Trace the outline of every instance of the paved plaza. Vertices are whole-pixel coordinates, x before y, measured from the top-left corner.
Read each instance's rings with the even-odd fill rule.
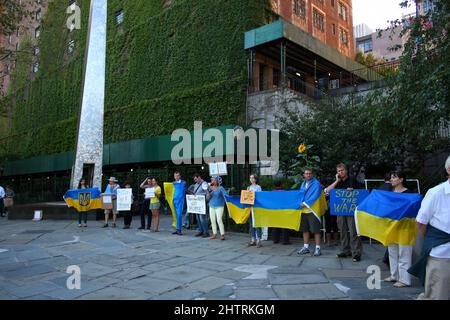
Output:
[[[336,259],[338,248],[322,246],[322,257],[299,257],[296,252],[300,244],[300,239],[292,239],[293,245],[274,244],[270,241],[263,241],[263,248],[247,247],[248,238],[247,234],[229,233],[225,241],[196,238],[193,230],[186,231],[184,236],[171,235],[171,218],[162,217],[160,233],[138,231],[135,217],[133,229],[123,231],[121,219],[117,228],[101,229],[102,223],[93,221],[88,223],[88,228],[80,229],[75,221],[9,221],[4,218],[0,220],[0,300],[31,299],[41,300],[78,299],[86,300],[99,299],[131,299],[135,300],[156,299],[172,300],[177,299],[263,300],[282,299],[415,299],[421,290],[416,280],[411,288],[396,289],[390,284],[382,282],[381,289],[369,290],[367,286],[367,266],[378,265],[382,271],[382,279],[388,275],[387,268],[381,261],[384,251],[382,245],[365,243],[362,261],[357,263],[349,259]],[[66,273],[68,267],[74,265],[79,266],[81,273],[81,289],[69,290],[66,283],[70,274]]]

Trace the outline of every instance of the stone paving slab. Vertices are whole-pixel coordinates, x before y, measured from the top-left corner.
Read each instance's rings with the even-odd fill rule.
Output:
[[[332,284],[300,284],[296,285],[275,285],[272,287],[274,291],[280,299],[289,300],[321,300],[330,299],[345,298],[348,296],[340,291]]]
[[[152,274],[152,277],[161,279],[165,279],[172,280],[180,282],[188,283],[199,280],[216,272],[203,269],[200,273],[198,269],[192,268],[185,266],[180,266],[161,271]]]
[[[278,299],[278,298],[272,288],[238,288],[236,291],[235,298],[238,300],[263,300]]]
[[[211,277],[206,277],[197,281],[190,283],[188,286],[190,289],[201,292],[208,292],[223,286],[227,284],[231,284],[233,280],[222,278],[220,278],[216,276],[209,276]]]
[[[327,283],[330,281],[326,277],[320,274],[293,274],[295,275],[287,274],[269,274],[269,283],[273,285],[306,284],[314,284]]]

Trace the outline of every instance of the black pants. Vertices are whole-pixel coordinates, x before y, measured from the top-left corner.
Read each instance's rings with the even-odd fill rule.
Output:
[[[145,221],[146,219],[145,218],[147,215],[147,229],[149,229],[151,228],[152,220],[152,214],[150,208],[149,209],[150,203],[150,199],[144,199],[143,203],[142,201],[141,211],[140,209],[141,219],[141,227],[144,228],[145,228],[146,224]]]
[[[325,225],[326,233],[335,233],[339,232],[338,226],[337,223],[337,216],[333,215],[331,215],[329,210],[328,209],[324,216],[325,220]]]
[[[0,198],[0,215],[3,216],[4,216],[5,213],[4,200],[3,198]]]
[[[124,213],[124,225],[126,226],[130,226],[132,221],[132,211],[130,210],[131,211],[126,211],[122,212]]]
[[[84,223],[87,224],[87,212],[79,212],[78,215],[78,221],[80,225],[82,223],[82,219]]]
[[[280,240],[280,236],[282,239],[283,243],[288,243],[290,242],[289,235],[289,231],[288,229],[274,228],[272,230],[272,235],[273,241],[274,243],[278,243]]]

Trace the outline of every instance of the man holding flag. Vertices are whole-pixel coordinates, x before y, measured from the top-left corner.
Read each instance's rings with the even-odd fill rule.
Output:
[[[327,206],[324,194],[320,183],[313,175],[312,169],[306,168],[304,171],[304,180],[300,189],[305,191],[302,203],[302,209],[300,231],[303,233],[304,247],[297,252],[300,255],[310,254],[309,245],[310,233],[314,233],[315,242],[316,246],[314,251],[313,256],[321,256],[321,251],[320,247],[321,241],[321,217],[327,209]]]

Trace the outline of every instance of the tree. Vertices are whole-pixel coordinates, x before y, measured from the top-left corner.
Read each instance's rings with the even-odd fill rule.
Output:
[[[20,2],[16,0],[0,0],[0,29],[5,35],[9,35],[16,31],[17,27],[23,18],[26,13],[24,6]]]

